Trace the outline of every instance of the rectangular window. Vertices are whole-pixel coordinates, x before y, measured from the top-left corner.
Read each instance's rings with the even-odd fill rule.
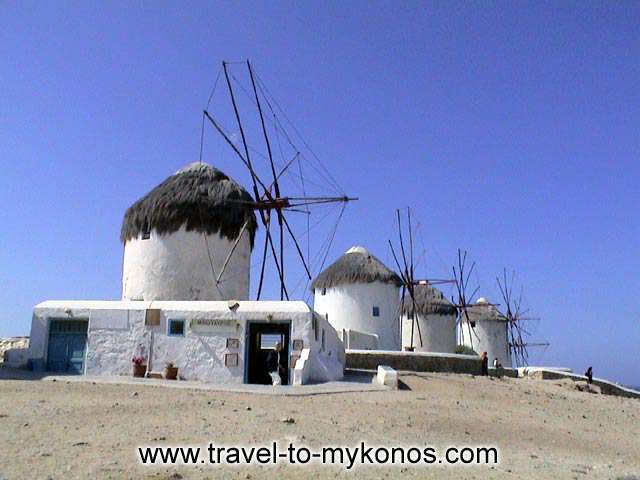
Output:
[[[150,231],[143,231],[142,236],[142,240],[150,239]]]
[[[182,319],[179,320],[175,319],[170,319],[168,323],[168,336],[184,336],[184,329],[185,321]]]
[[[326,295],[326,288],[322,288],[321,295],[324,295],[322,296]]]
[[[275,345],[279,342],[283,345],[284,337],[282,334],[260,334],[260,350],[270,350],[275,349]]]
[[[372,313],[374,317],[379,317],[380,315],[380,311],[378,306],[373,306],[373,310]]]

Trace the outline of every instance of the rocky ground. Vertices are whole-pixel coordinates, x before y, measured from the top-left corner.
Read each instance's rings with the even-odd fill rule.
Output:
[[[424,374],[402,376],[407,389],[390,392],[347,393],[299,397],[285,397],[175,389],[156,387],[0,379],[0,479],[139,478],[159,479],[250,478],[467,478],[556,478],[579,479],[606,478],[640,478],[640,401],[600,395],[577,390],[572,382],[517,379],[492,379],[460,375]],[[138,445],[205,445],[210,441],[218,444],[263,445],[275,440],[306,445],[353,445],[363,440],[376,445],[432,445],[437,447],[493,444],[501,449],[498,466],[358,467],[355,472],[323,465],[227,468],[206,465],[150,467],[140,466],[135,452]]]
[[[0,363],[4,362],[4,352],[11,349],[28,348],[29,342],[29,337],[9,337],[7,338],[0,338]]]

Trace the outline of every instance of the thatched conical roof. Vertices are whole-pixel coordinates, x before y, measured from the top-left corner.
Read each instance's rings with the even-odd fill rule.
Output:
[[[252,248],[257,227],[256,217],[250,205],[241,202],[253,202],[252,197],[242,186],[219,170],[209,165],[197,162],[187,166],[168,178],[128,208],[124,217],[120,236],[122,243],[137,237],[142,233],[153,230],[161,235],[172,233],[178,230],[184,225],[187,231],[195,231],[210,234],[218,233],[230,240],[235,240],[246,222]]]
[[[414,286],[415,308],[416,312],[420,315],[438,314],[441,315],[456,315],[457,309],[451,302],[447,300],[442,292],[428,283],[420,283]],[[410,295],[407,290],[405,293],[402,311],[402,315],[413,317],[413,303]]]
[[[392,283],[399,287],[402,283],[400,277],[386,266],[378,259],[372,255],[363,247],[352,247],[342,256],[335,262],[319,274],[313,281],[311,286],[312,290],[326,288],[330,288],[338,285],[347,284],[380,282],[387,283]]]
[[[500,312],[496,306],[490,303],[483,297],[481,297],[473,304],[467,306],[467,311],[470,321],[484,321],[488,320],[497,321],[507,321],[505,315]]]

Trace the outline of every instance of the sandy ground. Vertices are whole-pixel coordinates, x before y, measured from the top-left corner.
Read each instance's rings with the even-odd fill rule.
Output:
[[[345,393],[302,397],[286,397],[173,389],[158,387],[39,381],[0,380],[0,479],[139,478],[167,479],[240,478],[511,478],[640,478],[640,401],[575,391],[571,382],[483,378],[464,375],[422,374],[401,377],[409,389],[390,392]],[[275,440],[306,445],[353,445],[363,440],[376,445],[428,445],[437,446],[494,445],[500,447],[500,462],[498,466],[362,467],[350,472],[336,466],[308,465],[303,467],[287,465],[224,468],[209,465],[144,467],[137,462],[136,447],[142,445],[205,445],[209,442],[220,444],[263,445]],[[293,418],[295,423],[283,423],[284,416]]]

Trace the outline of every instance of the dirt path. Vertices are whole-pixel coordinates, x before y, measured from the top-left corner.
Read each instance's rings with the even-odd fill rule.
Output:
[[[185,478],[397,478],[401,472],[403,478],[612,478],[635,474],[640,478],[640,401],[578,392],[570,383],[529,380],[475,378],[464,375],[428,374],[401,378],[411,390],[336,394],[307,397],[280,397],[159,388],[58,382],[0,380],[0,479],[49,478]],[[500,448],[499,466],[447,467],[359,467],[355,475],[342,467],[315,465],[236,468],[201,465],[194,466],[144,467],[137,462],[136,447],[142,445],[206,445],[209,441],[217,444],[264,445],[274,440],[316,447],[324,445],[354,445],[363,440],[370,444],[391,446],[416,444],[437,446],[494,445]],[[295,423],[283,423],[282,417],[291,417]]]

